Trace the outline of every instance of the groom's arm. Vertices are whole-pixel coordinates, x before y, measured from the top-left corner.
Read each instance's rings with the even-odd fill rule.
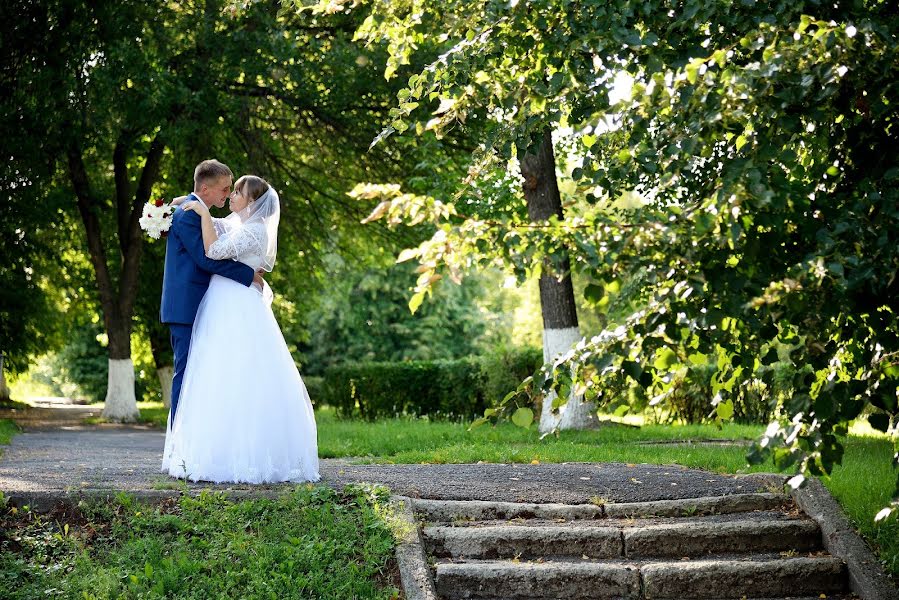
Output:
[[[242,263],[232,260],[216,260],[208,258],[205,253],[200,226],[200,218],[194,211],[182,213],[179,217],[177,230],[176,232],[192,260],[203,270],[229,278],[249,287],[252,283],[255,273],[252,268]]]

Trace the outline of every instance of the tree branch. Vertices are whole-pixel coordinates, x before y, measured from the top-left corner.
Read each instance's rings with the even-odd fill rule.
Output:
[[[130,147],[124,132],[116,142],[113,153],[113,161],[116,205],[117,214],[118,236],[123,252],[127,252],[127,242],[128,238],[130,205],[129,182],[127,163]]]
[[[123,314],[132,314],[135,299],[139,273],[140,259],[142,248],[142,236],[139,224],[140,215],[144,205],[149,199],[153,183],[158,177],[165,145],[158,133],[152,141],[148,150],[146,159],[134,197],[129,216],[127,234],[125,238],[120,237],[120,246],[122,250],[122,271],[120,279],[119,296],[119,308]]]
[[[98,285],[98,289],[107,327],[112,319],[116,308],[114,300],[113,286],[109,271],[105,249],[103,244],[101,227],[97,216],[98,204],[91,191],[86,169],[80,149],[72,142],[67,149],[68,172],[76,197],[78,209],[85,227],[88,248]]]

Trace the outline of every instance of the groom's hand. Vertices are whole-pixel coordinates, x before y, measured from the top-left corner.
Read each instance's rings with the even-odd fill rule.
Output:
[[[261,288],[264,288],[264,280],[262,275],[265,271],[261,269],[256,271],[254,275],[253,283]]]

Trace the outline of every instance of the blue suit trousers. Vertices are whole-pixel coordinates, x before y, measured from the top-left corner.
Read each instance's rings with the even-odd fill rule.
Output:
[[[190,348],[192,329],[192,325],[182,324],[170,324],[171,342],[174,354],[174,373],[172,385],[170,416],[170,423],[173,422],[174,417],[180,397],[180,393]]]

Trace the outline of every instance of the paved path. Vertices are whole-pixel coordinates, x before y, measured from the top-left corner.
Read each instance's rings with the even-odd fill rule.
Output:
[[[616,463],[409,465],[365,465],[342,459],[323,459],[320,468],[324,483],[337,487],[357,482],[384,483],[396,493],[420,498],[583,503],[599,497],[611,502],[622,502],[701,497],[756,491],[765,487],[763,479],[721,475],[677,466],[631,465]],[[7,494],[81,490],[146,490],[172,487],[176,480],[159,472],[165,432],[145,427],[64,425],[46,429],[28,429],[14,438],[10,447],[0,447],[0,490]],[[190,487],[253,488],[247,485],[213,485],[200,483]]]

